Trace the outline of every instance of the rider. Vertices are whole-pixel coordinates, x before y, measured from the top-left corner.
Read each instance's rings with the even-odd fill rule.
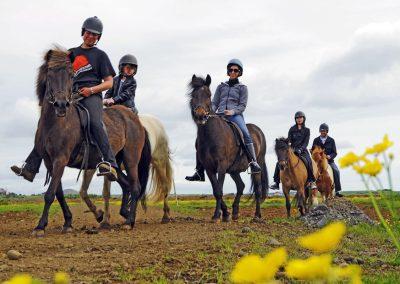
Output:
[[[252,173],[257,173],[261,171],[261,169],[257,162],[253,142],[249,131],[244,120],[243,113],[246,107],[248,98],[248,93],[247,86],[241,83],[238,79],[243,73],[243,65],[239,59],[231,59],[227,65],[227,74],[230,79],[226,82],[222,82],[216,89],[212,102],[212,107],[216,114],[223,115],[229,120],[237,125],[242,131],[246,148],[246,153],[248,157],[250,167]],[[193,181],[204,181],[204,169],[196,156],[196,172],[191,176],[186,176],[186,180]]]
[[[295,112],[295,120],[296,124],[290,128],[288,134],[288,138],[295,153],[307,161],[306,165],[308,176],[307,182],[309,182],[311,186],[311,189],[316,189],[315,176],[314,178],[312,163],[310,155],[307,149],[310,137],[310,130],[305,125],[306,115],[301,111]],[[280,177],[280,172],[278,163],[277,162],[274,174],[274,184],[269,188],[274,189],[279,189]]]
[[[74,72],[73,83],[73,89],[79,92],[84,98],[80,101],[88,110],[90,114],[90,125],[91,133],[97,144],[103,156],[103,161],[98,165],[99,171],[99,175],[105,175],[111,180],[117,180],[117,174],[116,170],[117,166],[116,161],[109,144],[107,133],[103,127],[102,92],[112,87],[113,82],[112,77],[115,76],[115,72],[107,55],[104,51],[100,50],[96,46],[101,37],[103,29],[103,25],[99,18],[95,17],[86,18],[82,26],[81,35],[84,41],[80,46],[70,49]],[[22,167],[12,166],[12,171],[29,181],[33,181],[34,177],[39,170],[42,158],[35,148],[34,148],[26,160]]]
[[[335,187],[335,192],[337,197],[344,197],[340,192],[341,191],[340,174],[339,170],[337,166],[334,161],[334,159],[337,155],[335,140],[329,136],[328,137],[329,127],[326,123],[322,123],[319,128],[320,136],[315,138],[313,142],[312,149],[316,146],[320,146],[324,151],[327,156],[328,162],[331,167],[333,171],[333,175]]]
[[[119,75],[114,77],[113,82],[113,87],[106,92],[103,102],[104,105],[110,106],[114,104],[120,104],[124,105],[132,110],[136,115],[138,112],[134,101],[135,97],[136,85],[137,87],[136,81],[134,77],[137,72],[138,65],[136,57],[130,54],[126,54],[120,59],[119,64]]]

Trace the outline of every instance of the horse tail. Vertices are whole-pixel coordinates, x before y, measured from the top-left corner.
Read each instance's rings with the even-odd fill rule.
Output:
[[[141,156],[138,167],[139,178],[140,186],[140,190],[139,197],[141,201],[142,208],[146,211],[147,208],[146,203],[146,189],[149,177],[150,164],[152,159],[151,152],[151,147],[147,132],[145,129],[145,142],[142,151]]]
[[[170,151],[167,138],[165,134],[165,137],[160,137],[158,144],[154,151],[153,156],[151,171],[151,187],[148,195],[150,200],[154,202],[158,202],[164,200],[169,194],[173,186],[173,171],[171,162]]]

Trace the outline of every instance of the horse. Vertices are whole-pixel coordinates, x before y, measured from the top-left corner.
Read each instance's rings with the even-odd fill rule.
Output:
[[[333,198],[334,181],[333,176],[333,171],[331,167],[328,162],[325,151],[319,146],[314,146],[311,150],[312,158],[317,163],[318,173],[316,177],[316,182],[318,190],[322,196],[322,200],[325,201],[329,198]]]
[[[168,138],[165,129],[160,120],[151,115],[145,114],[139,114],[139,120],[144,127],[148,134],[151,147],[151,185],[150,192],[142,196],[144,197],[148,196],[152,202],[164,201],[162,223],[168,223],[170,220],[170,209],[168,203],[168,197],[173,185],[173,173],[170,156],[170,152]],[[90,210],[95,216],[96,220],[100,223],[100,228],[106,229],[110,229],[110,216],[109,203],[111,182],[104,176],[103,188],[104,210],[98,210],[89,197],[87,192],[91,181],[96,170],[84,170],[83,179],[80,190],[80,195],[87,205]]]
[[[222,221],[227,223],[230,219],[230,214],[226,205],[223,199],[223,186],[226,173],[230,174],[236,185],[237,190],[232,207],[232,220],[238,220],[239,214],[239,204],[245,185],[240,177],[240,173],[248,170],[248,159],[241,146],[237,144],[236,136],[231,127],[221,116],[215,114],[211,106],[211,93],[209,88],[211,83],[211,78],[208,74],[206,79],[193,75],[192,79],[189,85],[190,90],[188,94],[189,98],[189,105],[191,112],[191,116],[197,127],[197,138],[196,142],[197,156],[204,168],[211,182],[214,196],[216,200],[216,205],[214,213],[211,220],[217,223],[220,219],[222,210]],[[260,204],[266,199],[268,192],[268,177],[265,159],[266,149],[266,139],[261,129],[257,126],[253,124],[247,124],[254,143],[257,161],[263,170],[259,173],[251,175],[252,184],[250,189],[254,195],[256,206],[254,217],[256,221],[261,218],[261,213]]]
[[[285,198],[287,217],[289,218],[291,214],[291,208],[290,197],[289,193],[291,189],[296,191],[296,199],[298,209],[302,217],[308,210],[307,202],[309,205],[318,203],[315,190],[310,195],[309,190],[306,190],[305,186],[307,182],[307,169],[304,163],[294,152],[289,143],[289,139],[281,137],[275,140],[275,152],[277,156],[280,173],[280,177]],[[314,175],[316,172],[316,167],[314,162],[313,167]]]
[[[36,85],[36,94],[41,108],[41,112],[35,139],[36,149],[43,159],[48,173],[49,186],[44,196],[45,205],[40,219],[32,235],[43,236],[48,222],[48,212],[56,196],[63,212],[64,218],[63,232],[72,232],[72,215],[63,194],[61,180],[65,167],[81,168],[84,158],[82,146],[85,142],[85,136],[78,113],[78,107],[72,96],[72,79],[73,75],[71,58],[69,52],[59,47],[47,51],[39,70]],[[133,228],[135,223],[137,202],[142,198],[148,181],[151,156],[150,145],[146,132],[136,115],[128,109],[122,106],[114,106],[104,111],[104,120],[112,150],[116,155],[117,162],[125,165],[126,175],[119,168],[117,182],[122,186],[123,196],[120,214],[126,218],[124,229]],[[95,169],[97,164],[100,160],[100,154],[95,147],[91,145],[87,165],[88,169]],[[126,208],[129,201],[129,210]]]

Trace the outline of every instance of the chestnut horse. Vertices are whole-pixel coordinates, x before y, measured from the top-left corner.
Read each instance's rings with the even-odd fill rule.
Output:
[[[222,221],[227,222],[231,216],[223,199],[223,186],[226,173],[230,174],[236,185],[237,191],[232,207],[232,219],[237,221],[239,214],[239,203],[245,186],[240,176],[240,172],[245,172],[248,168],[248,159],[245,153],[237,143],[235,135],[230,125],[220,116],[214,113],[211,106],[211,93],[209,88],[211,83],[211,78],[208,74],[206,79],[193,75],[192,79],[189,85],[191,89],[189,93],[191,114],[193,120],[197,126],[197,156],[204,168],[211,182],[213,190],[213,194],[216,200],[216,205],[212,220],[216,222],[220,220],[222,210]],[[265,159],[266,149],[266,139],[261,129],[253,124],[246,124],[252,137],[256,153],[257,161],[262,169],[261,173],[251,174],[252,184],[251,189],[254,194],[256,206],[254,218],[257,219],[261,218],[261,214],[260,205],[268,195],[268,177]]]
[[[322,200],[325,201],[329,198],[333,198],[334,181],[333,176],[333,171],[331,167],[328,162],[325,151],[319,146],[315,146],[311,149],[312,159],[316,162],[318,170],[318,174],[316,176],[316,182],[318,190],[322,196]]]
[[[308,211],[309,205],[319,203],[316,196],[317,192],[315,190],[310,194],[308,187],[306,189],[307,179],[307,169],[304,163],[294,152],[290,146],[288,138],[279,138],[275,140],[275,151],[278,159],[278,163],[280,171],[280,177],[285,198],[287,217],[290,217],[291,211],[290,195],[289,194],[290,190],[296,190],[296,195],[297,207],[301,215],[303,215]],[[314,176],[316,173],[316,166],[314,162],[313,164]]]
[[[48,51],[44,57],[44,61],[39,70],[37,81],[37,97],[42,108],[35,138],[35,144],[38,152],[44,160],[50,179],[50,184],[44,196],[45,203],[42,215],[33,234],[39,236],[43,235],[48,222],[48,215],[50,207],[56,196],[63,212],[64,218],[63,232],[68,232],[72,230],[72,215],[63,194],[61,180],[66,166],[80,168],[83,160],[82,147],[85,135],[82,129],[76,103],[72,99],[72,80],[73,74],[71,61],[68,52],[59,48],[56,48]],[[151,156],[150,151],[150,144],[146,133],[137,116],[130,110],[122,106],[115,106],[104,110],[104,123],[107,129],[110,143],[119,164],[124,163],[127,175],[119,169],[117,182],[121,185],[123,192],[123,198],[120,212],[126,219],[124,228],[133,228],[135,221],[137,203],[144,194],[148,179]],[[91,147],[88,162],[88,168],[95,169],[97,164],[101,159],[96,147]]]

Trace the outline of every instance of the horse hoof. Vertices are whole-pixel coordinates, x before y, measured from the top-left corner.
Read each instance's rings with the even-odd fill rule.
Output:
[[[234,221],[238,221],[239,217],[239,215],[237,214],[233,214],[232,217],[233,222]]]
[[[128,231],[133,229],[133,227],[132,226],[128,224],[124,224],[122,227],[123,230]]]
[[[229,222],[230,220],[230,215],[226,215],[228,216],[223,216],[222,218],[222,222]]]
[[[40,229],[36,229],[32,232],[32,236],[37,238],[41,238],[45,236],[45,231]]]
[[[260,217],[256,216],[250,221],[253,223],[264,223],[264,220]]]
[[[97,212],[97,216],[96,219],[98,223],[101,223],[103,221],[104,213],[102,210],[98,210]]]
[[[62,230],[62,234],[66,234],[71,233],[73,232],[73,228],[71,227],[63,227]]]
[[[211,220],[212,223],[220,223],[221,221],[222,220],[218,217],[213,217]]]
[[[99,229],[104,230],[111,230],[111,225],[107,222],[103,222],[101,223],[100,224]]]
[[[172,220],[168,217],[163,217],[161,221],[161,224],[166,224],[170,222]]]

